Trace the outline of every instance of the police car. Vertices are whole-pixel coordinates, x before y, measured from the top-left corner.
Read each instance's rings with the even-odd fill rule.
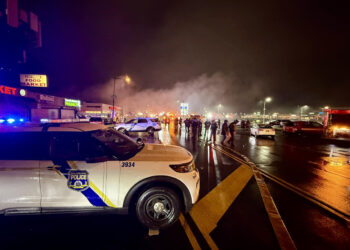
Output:
[[[135,118],[125,123],[121,123],[116,125],[115,129],[119,131],[124,133],[131,132],[149,132],[147,133],[152,134],[156,131],[157,131],[161,130],[161,126],[159,120],[156,118]]]
[[[120,213],[135,213],[140,222],[148,228],[162,228],[173,224],[177,219],[181,211],[189,211],[198,198],[199,192],[199,174],[194,164],[192,155],[186,149],[176,146],[137,143],[121,133],[113,129],[100,124],[80,123],[63,123],[53,124],[49,123],[41,125],[12,127],[0,125],[0,211],[6,215],[18,214],[109,211]]]

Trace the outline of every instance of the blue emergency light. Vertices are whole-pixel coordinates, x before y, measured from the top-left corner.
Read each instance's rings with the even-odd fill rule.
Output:
[[[13,125],[20,124],[25,122],[25,119],[23,118],[8,117],[8,118],[6,117],[4,118],[0,118],[0,124],[7,125]]]
[[[15,122],[16,120],[13,118],[9,118],[8,120],[7,118],[7,123],[11,124]]]

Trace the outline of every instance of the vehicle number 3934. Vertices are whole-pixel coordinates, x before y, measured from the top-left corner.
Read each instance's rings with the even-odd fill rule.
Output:
[[[135,167],[135,162],[121,162],[121,167]]]

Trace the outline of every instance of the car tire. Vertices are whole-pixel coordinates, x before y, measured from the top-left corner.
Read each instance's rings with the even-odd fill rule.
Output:
[[[125,133],[126,129],[124,128],[119,128],[118,131],[122,133]]]
[[[153,135],[155,131],[153,127],[149,127],[148,129],[147,127],[147,132],[151,135]]]
[[[128,131],[124,128],[119,128],[118,131],[128,136],[129,136],[129,135]]]
[[[177,194],[172,189],[165,187],[153,187],[143,192],[139,197],[136,203],[135,211],[138,219],[145,227],[152,229],[159,229],[167,227],[171,225],[176,222],[180,214],[181,210],[181,205],[180,200]]]

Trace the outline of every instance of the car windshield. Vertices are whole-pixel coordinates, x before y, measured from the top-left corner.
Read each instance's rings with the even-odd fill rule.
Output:
[[[334,126],[334,124],[339,124],[350,125],[350,116],[349,114],[343,115],[345,114],[332,114],[331,117],[331,122]]]
[[[130,120],[127,122],[125,123],[128,124],[137,123],[137,119],[133,119],[131,120]]]
[[[92,134],[92,138],[93,137],[105,145],[118,160],[125,160],[130,158],[137,154],[137,153],[143,149],[144,145],[143,143],[139,144],[135,142],[128,137],[119,132],[114,130],[113,128],[109,128],[109,129],[94,131]]]

